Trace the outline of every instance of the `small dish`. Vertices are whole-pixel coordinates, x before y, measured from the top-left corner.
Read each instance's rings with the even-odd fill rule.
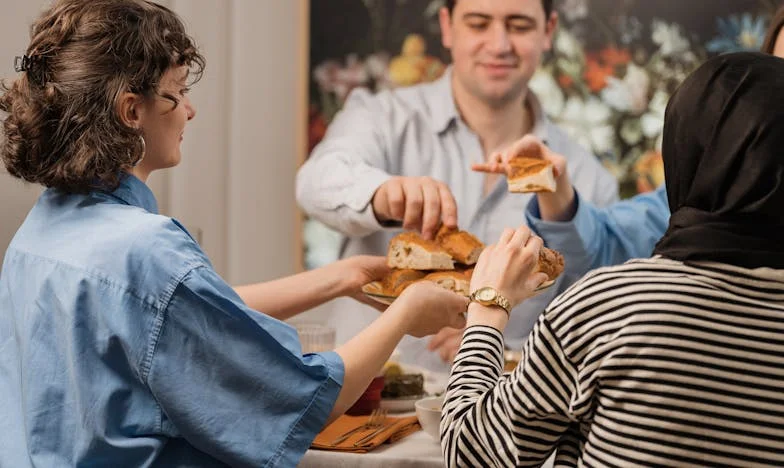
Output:
[[[421,395],[416,395],[397,398],[382,398],[380,402],[380,408],[385,409],[391,413],[409,412],[414,411],[416,402],[426,397],[426,394],[419,394]]]
[[[423,430],[437,441],[440,441],[440,424],[441,412],[444,399],[444,395],[436,397],[430,397],[419,400],[415,403],[415,409],[417,417]]]

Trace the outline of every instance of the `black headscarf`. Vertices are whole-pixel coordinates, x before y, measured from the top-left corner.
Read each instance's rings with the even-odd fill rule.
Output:
[[[667,192],[671,214],[669,228],[653,252],[680,261],[697,260],[714,261],[749,268],[766,267],[784,269],[784,59],[758,53],[736,53],[719,56],[709,60],[685,80],[668,103],[663,134],[663,154]]]

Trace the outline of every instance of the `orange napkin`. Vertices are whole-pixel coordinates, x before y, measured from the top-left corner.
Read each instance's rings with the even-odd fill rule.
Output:
[[[386,417],[382,426],[356,432],[338,445],[332,446],[331,442],[350,430],[362,425],[368,421],[368,416],[353,416],[343,415],[321,431],[313,441],[311,448],[325,450],[332,450],[348,452],[364,453],[374,449],[384,443],[392,443],[421,429],[416,416],[404,417]],[[354,443],[376,431],[382,427],[385,429],[356,448]]]

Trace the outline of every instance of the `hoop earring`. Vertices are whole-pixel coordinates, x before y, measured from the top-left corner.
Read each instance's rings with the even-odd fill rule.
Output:
[[[141,155],[138,160],[134,163],[133,167],[136,167],[141,163],[145,156],[146,150],[146,142],[143,136],[144,135],[138,134],[139,138],[141,142],[142,151]]]

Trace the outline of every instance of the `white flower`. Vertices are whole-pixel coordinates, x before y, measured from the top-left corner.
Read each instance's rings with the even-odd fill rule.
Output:
[[[384,52],[378,52],[368,56],[365,61],[365,66],[369,75],[375,82],[375,91],[394,87],[388,72],[389,62],[389,55]]]
[[[686,52],[689,48],[689,42],[684,38],[679,25],[673,23],[669,25],[661,20],[654,20],[652,24],[652,41],[660,47],[660,53],[666,57]]]
[[[554,46],[555,50],[563,55],[572,59],[583,57],[583,48],[574,35],[570,33],[567,29],[562,28],[557,31],[554,40]]]
[[[563,93],[551,73],[538,69],[529,82],[529,87],[534,93],[541,103],[546,114],[552,118],[557,118],[563,110],[565,101]]]
[[[559,9],[568,21],[573,22],[576,20],[584,18],[587,16],[588,10],[587,0],[565,0],[563,3],[562,8]]]
[[[652,97],[648,107],[648,111],[642,116],[640,120],[642,131],[646,138],[653,138],[658,136],[662,133],[665,112],[669,96],[664,90],[657,90]]]
[[[622,125],[619,132],[622,140],[628,145],[633,146],[640,142],[643,136],[640,120],[635,118],[625,120]]]
[[[314,72],[313,71],[314,78],[322,91],[326,92],[330,92],[334,91],[335,82],[337,73],[340,68],[340,64],[333,60],[328,60],[315,67]]]
[[[611,113],[610,109],[597,98],[592,97],[585,101],[577,97],[570,97],[566,102],[564,109],[558,122],[566,132],[584,146],[598,155],[606,154],[611,151],[615,144],[615,132],[613,126],[608,123]]]
[[[614,77],[607,77],[608,86],[601,93],[602,100],[606,102],[613,108],[622,112],[628,112],[634,115],[638,115],[645,111],[648,106],[647,96],[650,84],[650,78],[644,69],[631,63],[627,68],[627,72],[625,76],[622,80]]]

